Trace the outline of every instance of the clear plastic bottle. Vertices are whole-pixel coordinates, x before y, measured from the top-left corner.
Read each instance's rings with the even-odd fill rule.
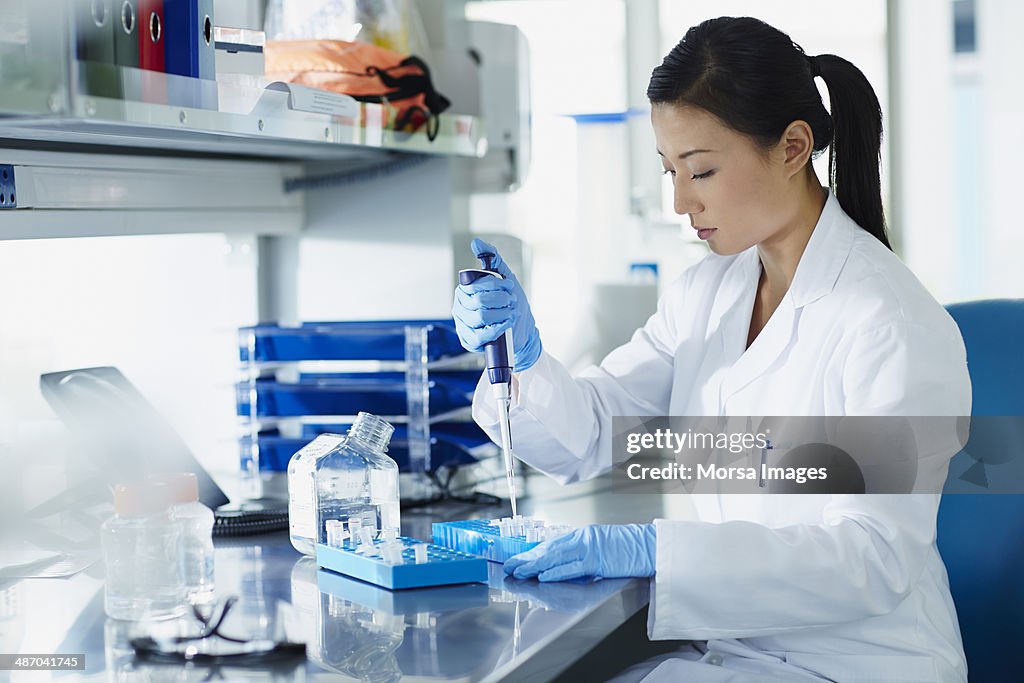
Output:
[[[153,477],[153,480],[165,484],[168,488],[172,497],[171,517],[182,524],[178,558],[187,600],[193,603],[205,603],[214,598],[214,551],[212,532],[215,520],[212,510],[198,501],[198,481],[195,473],[176,473]]]
[[[179,616],[185,612],[185,594],[177,556],[181,525],[170,515],[171,495],[167,486],[153,481],[117,486],[114,494],[115,514],[101,526],[101,540],[106,573],[104,606],[106,614],[115,619],[129,620],[169,618]]]
[[[398,466],[385,452],[394,430],[393,426],[384,420],[368,413],[359,413],[344,442],[315,462],[315,478],[317,521],[316,528],[318,542],[326,543],[326,520],[339,520],[348,524],[357,519],[362,527],[372,529],[375,538],[380,531],[392,529],[398,532],[400,525]]]
[[[291,457],[287,470],[289,501],[289,528],[290,540],[294,548],[303,554],[315,555],[316,517],[316,507],[315,474],[316,462],[345,441],[345,437],[337,434],[321,434]]]

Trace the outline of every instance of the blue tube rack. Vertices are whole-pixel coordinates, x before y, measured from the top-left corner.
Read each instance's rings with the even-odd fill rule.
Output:
[[[435,545],[479,556],[493,562],[503,563],[513,556],[531,549],[540,543],[526,541],[525,536],[501,536],[499,526],[491,520],[485,519],[432,523],[433,541]]]
[[[318,588],[322,592],[391,615],[412,615],[422,613],[450,612],[479,607],[486,607],[489,602],[489,587],[479,582],[392,591],[321,568],[317,573]]]
[[[398,541],[404,545],[401,564],[391,564],[378,555],[360,554],[357,550],[357,546],[349,541],[339,547],[318,543],[316,547],[316,560],[321,568],[358,579],[392,590],[470,583],[486,583],[488,579],[488,568],[485,560],[467,553],[427,543],[427,562],[415,563],[413,547],[423,543],[415,539],[399,536]],[[374,545],[379,547],[384,542],[375,540]]]

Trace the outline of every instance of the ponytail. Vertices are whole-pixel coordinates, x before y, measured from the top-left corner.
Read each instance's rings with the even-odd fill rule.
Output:
[[[816,70],[827,86],[831,103],[832,139],[829,154],[829,184],[843,209],[853,220],[891,249],[886,230],[881,194],[880,177],[880,157],[882,133],[882,114],[876,95],[863,73],[849,61],[830,53],[808,58],[813,76]]]

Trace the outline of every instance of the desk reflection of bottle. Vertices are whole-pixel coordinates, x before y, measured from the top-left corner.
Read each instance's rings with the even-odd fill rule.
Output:
[[[403,677],[394,654],[404,640],[405,620],[402,615],[392,615],[380,610],[375,610],[326,592],[321,593],[318,583],[318,568],[314,558],[304,557],[296,562],[291,573],[292,602],[301,622],[310,626],[301,635],[306,638],[308,657],[325,669],[351,676],[359,680],[377,683],[389,683]]]
[[[316,658],[322,666],[364,681],[379,683],[390,683],[403,677],[397,661],[396,652],[403,643],[406,626],[404,616],[388,614],[379,610],[375,610],[327,593],[321,593],[320,598]]]

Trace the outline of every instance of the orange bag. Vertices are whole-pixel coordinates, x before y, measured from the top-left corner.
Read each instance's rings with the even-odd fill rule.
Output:
[[[426,124],[428,138],[433,141],[438,131],[438,115],[450,106],[450,101],[433,88],[428,67],[422,60],[414,56],[405,57],[392,51],[369,43],[331,40],[300,40],[296,41],[267,41],[264,50],[266,74],[268,78],[349,95],[362,102],[382,103],[394,109],[394,116],[385,124],[398,131],[414,132]]]

